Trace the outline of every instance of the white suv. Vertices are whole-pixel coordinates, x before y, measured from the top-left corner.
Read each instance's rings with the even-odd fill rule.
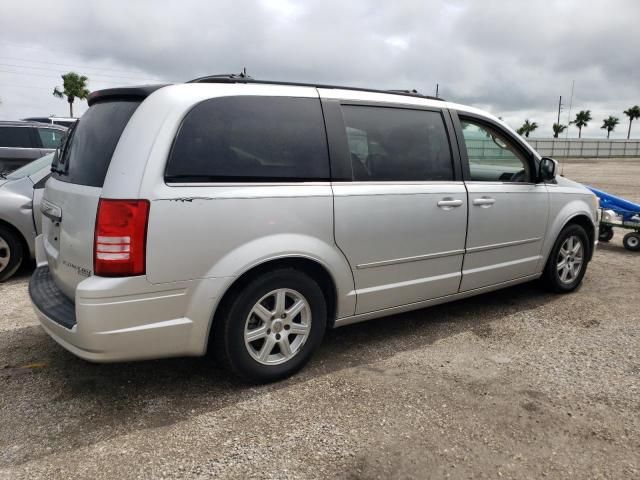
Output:
[[[80,357],[100,362],[205,354],[209,348],[233,373],[252,381],[271,381],[291,374],[308,361],[326,329],[458,299],[540,278],[556,292],[570,292],[580,284],[596,244],[597,198],[585,187],[555,175],[555,161],[541,158],[503,122],[479,110],[411,93],[261,81],[246,78],[213,76],[178,85],[110,89],[92,93],[89,109],[77,123],[55,161],[42,201],[43,233],[37,240],[37,267],[30,284],[30,296],[44,328],[57,342]]]

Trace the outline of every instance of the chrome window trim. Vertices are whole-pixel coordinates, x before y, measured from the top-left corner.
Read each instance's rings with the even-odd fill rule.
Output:
[[[174,188],[172,187],[280,187],[303,186],[307,186],[311,187],[316,186],[330,186],[333,184],[329,181],[309,182],[291,181],[293,182],[164,182],[166,186]]]
[[[463,186],[466,182],[453,180],[454,181],[332,181],[310,182],[297,181],[285,182],[163,182],[170,187],[225,187],[264,186],[270,186],[274,187],[281,186],[352,186],[356,185],[369,186],[377,186],[418,185],[431,186],[454,185]],[[485,184],[488,182],[481,182],[480,183]]]
[[[402,185],[400,186],[420,185],[429,186],[456,185],[463,186],[465,182],[456,180],[426,181],[341,181],[333,181],[331,185],[338,186],[350,186],[354,185],[373,186],[393,186]]]
[[[0,146],[0,149],[11,149],[16,150],[14,149],[29,150],[34,150],[39,149],[37,150],[45,149],[42,147],[10,147]],[[54,149],[47,149],[50,150],[56,150]]]
[[[516,185],[525,186],[534,186],[543,185],[543,183],[527,182],[512,182],[490,181],[471,180],[465,182],[465,184],[472,185],[511,185],[518,186]]]

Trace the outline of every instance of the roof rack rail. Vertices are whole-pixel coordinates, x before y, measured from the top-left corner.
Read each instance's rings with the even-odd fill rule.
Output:
[[[415,89],[391,89],[387,92],[399,93],[407,95],[424,96],[419,92]]]
[[[228,82],[232,83],[235,81],[249,80],[253,80],[252,77],[246,74],[246,68],[241,73],[237,74],[217,74],[206,76],[201,77],[191,80],[185,83],[216,83],[218,82],[223,83]]]
[[[200,77],[186,82],[187,83],[249,83],[273,85],[292,86],[299,86],[330,89],[338,89],[376,93],[381,93],[406,96],[411,96],[433,100],[444,101],[443,97],[435,97],[421,94],[416,89],[408,90],[384,90],[365,88],[336,85],[315,84],[311,83],[295,82],[254,79],[246,74],[246,69],[241,74],[219,74]]]

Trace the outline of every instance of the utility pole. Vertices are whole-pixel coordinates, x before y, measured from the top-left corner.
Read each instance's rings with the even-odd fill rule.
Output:
[[[558,110],[557,123],[559,126],[560,122],[560,115],[562,104],[562,96],[559,97]]]
[[[437,82],[436,86],[436,90],[435,97],[438,98],[439,98],[439,85]]]

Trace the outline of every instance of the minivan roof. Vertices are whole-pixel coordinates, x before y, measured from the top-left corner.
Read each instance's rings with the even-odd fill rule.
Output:
[[[254,79],[244,75],[225,74],[223,75],[213,75],[201,77],[191,80],[185,83],[236,83],[310,87],[328,89],[336,89],[380,93],[415,97],[433,100],[445,101],[440,97],[435,97],[421,94],[416,90],[383,90],[355,87],[335,85],[331,85],[297,82]],[[107,99],[144,99],[155,91],[161,88],[173,84],[155,84],[127,87],[121,87],[105,89],[92,92],[87,99],[89,107],[99,101]]]

